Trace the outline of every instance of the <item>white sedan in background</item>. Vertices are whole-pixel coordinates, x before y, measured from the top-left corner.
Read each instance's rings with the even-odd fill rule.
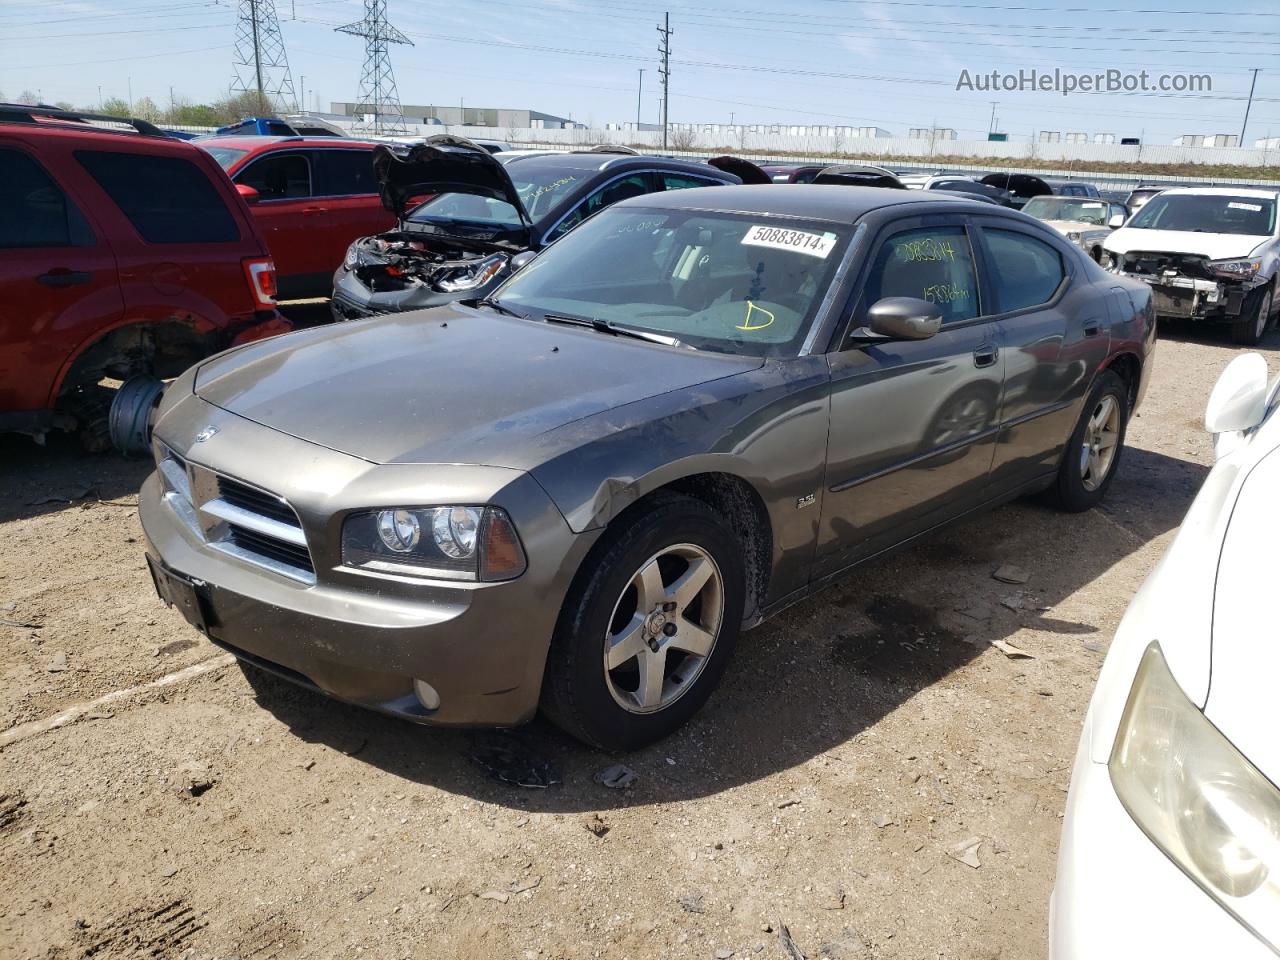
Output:
[[[1208,404],[1205,426],[1216,435],[1217,460],[1169,549],[1134,598],[1111,645],[1084,723],[1068,797],[1051,911],[1052,960],[1263,958],[1280,954],[1280,710],[1280,626],[1276,614],[1280,502],[1280,416],[1275,416],[1277,384],[1268,385],[1266,362],[1256,353],[1234,359],[1219,379]]]

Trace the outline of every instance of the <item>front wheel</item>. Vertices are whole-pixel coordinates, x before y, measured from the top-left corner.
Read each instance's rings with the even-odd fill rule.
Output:
[[[1068,442],[1051,495],[1058,506],[1070,512],[1080,512],[1092,508],[1101,501],[1114,477],[1122,453],[1128,418],[1128,390],[1126,384],[1114,371],[1104,370],[1099,375],[1087,399],[1079,421]]]
[[[1273,285],[1269,285],[1251,295],[1249,305],[1245,309],[1243,317],[1232,324],[1231,330],[1233,343],[1252,347],[1260,342],[1268,326],[1273,300]]]
[[[612,526],[591,556],[567,598],[547,661],[542,708],[552,721],[580,740],[611,751],[632,750],[671,734],[702,706],[718,683],[732,653],[740,627],[745,595],[742,545],[725,521],[702,501],[675,495],[656,498],[651,508]]]

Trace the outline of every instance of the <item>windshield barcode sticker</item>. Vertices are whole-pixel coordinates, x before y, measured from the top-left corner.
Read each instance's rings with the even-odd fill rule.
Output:
[[[760,246],[797,252],[816,257],[825,259],[834,247],[838,235],[830,232],[816,233],[763,225],[753,225],[740,242],[745,245]]]
[[[1231,201],[1227,205],[1229,209],[1237,209],[1258,212],[1263,209],[1261,205],[1257,204]]]
[[[1103,204],[1099,202],[1087,202],[1081,205],[1085,209],[1101,209],[1103,206]]]

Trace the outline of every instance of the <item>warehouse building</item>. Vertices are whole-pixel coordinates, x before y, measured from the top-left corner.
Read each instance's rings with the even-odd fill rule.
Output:
[[[461,125],[523,129],[556,129],[579,128],[585,126],[569,119],[532,110],[457,106],[443,106],[404,104],[401,109],[406,122],[433,125]],[[368,111],[365,105],[348,102],[331,102],[331,112],[340,116],[354,117]]]

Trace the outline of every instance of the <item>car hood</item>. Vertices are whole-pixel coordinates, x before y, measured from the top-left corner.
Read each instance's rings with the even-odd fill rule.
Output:
[[[773,180],[769,173],[756,164],[744,158],[728,155],[713,158],[706,161],[709,165],[739,178],[743,184],[771,184]]]
[[[1156,230],[1122,227],[1112,233],[1105,241],[1104,248],[1111,253],[1126,254],[1132,251],[1145,251],[1175,253],[1203,256],[1210,260],[1249,256],[1259,245],[1271,239],[1265,236],[1182,231]]]
[[[1083,221],[1046,220],[1041,222],[1061,233],[1080,232],[1107,231],[1108,227]]]
[[[661,346],[589,330],[509,317],[460,305],[331,325],[248,345],[206,361],[197,372],[193,391],[207,402],[284,433],[376,463],[463,463],[531,469],[571,440],[555,431],[604,411],[761,367],[763,360]]]
[[[514,207],[528,226],[532,223],[514,185],[503,166],[491,153],[466,138],[443,134],[426,138],[423,142],[412,144],[381,144],[373,150],[373,171],[379,183],[382,205],[400,217],[411,197],[429,194],[456,193],[474,194],[503,201]]]
[[[1275,697],[1280,678],[1280,645],[1274,633],[1274,571],[1275,545],[1280,537],[1280,510],[1273,495],[1280,478],[1280,450],[1274,450],[1262,458],[1242,484],[1221,549],[1214,593],[1210,687],[1205,709],[1206,717],[1274,783],[1280,783],[1280,740],[1275,734],[1280,727],[1280,698]]]

